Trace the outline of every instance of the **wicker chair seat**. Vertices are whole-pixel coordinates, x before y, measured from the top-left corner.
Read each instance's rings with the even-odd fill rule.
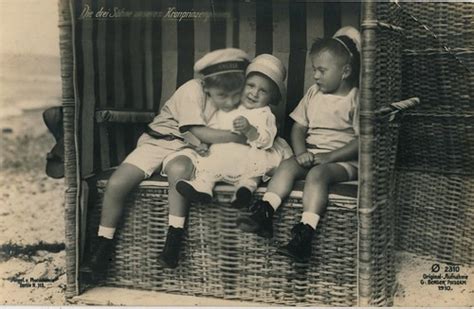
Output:
[[[215,190],[215,198],[210,204],[192,204],[189,215],[185,245],[179,267],[175,270],[162,269],[156,260],[164,244],[168,224],[167,185],[166,179],[155,175],[150,180],[144,181],[130,197],[122,225],[118,228],[115,259],[106,277],[106,285],[198,296],[205,296],[284,305],[321,305],[344,306],[357,305],[357,184],[353,182],[336,185],[332,188],[328,209],[322,219],[314,239],[312,260],[308,263],[295,263],[286,258],[274,254],[276,247],[289,240],[291,227],[299,221],[302,210],[301,199],[303,182],[299,182],[276,216],[274,223],[275,236],[270,241],[251,234],[242,233],[235,225],[236,218],[247,211],[231,208],[232,187],[225,185],[218,185]],[[96,181],[98,195],[88,211],[87,237],[94,240],[100,218],[100,210],[106,179]],[[264,185],[257,190],[256,198],[260,198],[265,190]]]

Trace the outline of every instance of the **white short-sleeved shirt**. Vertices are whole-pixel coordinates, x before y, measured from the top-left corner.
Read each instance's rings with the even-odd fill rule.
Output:
[[[160,112],[149,125],[151,129],[165,135],[169,135],[181,136],[183,127],[194,125],[201,125],[205,126],[209,120],[217,110],[213,101],[204,91],[201,79],[193,79],[180,86],[162,108]]]
[[[359,119],[358,115],[359,111],[358,102],[359,93],[358,88],[354,88],[345,96],[341,96],[330,94],[325,94],[319,91],[318,85],[312,85],[290,116],[293,119],[299,124],[308,128],[308,132],[306,140],[307,144],[314,145],[323,152],[333,151],[342,147],[347,144],[359,135]]]

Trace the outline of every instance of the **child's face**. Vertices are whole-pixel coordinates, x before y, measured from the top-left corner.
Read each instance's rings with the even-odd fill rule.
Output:
[[[219,110],[223,110],[224,112],[228,112],[234,109],[238,106],[240,102],[240,98],[242,90],[239,89],[229,92],[220,88],[214,87],[210,87],[206,89],[206,90],[209,95]]]
[[[313,72],[313,77],[320,90],[324,93],[333,93],[337,94],[345,80],[346,68],[346,64],[337,57],[328,51],[322,51],[318,53],[310,56],[312,64]]]
[[[272,85],[270,81],[266,78],[262,76],[256,75],[250,75],[246,80],[241,100],[241,104],[248,109],[252,109],[267,106],[270,102],[272,98]]]

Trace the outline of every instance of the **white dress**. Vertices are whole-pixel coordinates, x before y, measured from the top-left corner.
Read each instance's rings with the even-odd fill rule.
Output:
[[[195,163],[196,170],[195,178],[191,183],[198,191],[207,193],[212,195],[212,189],[217,181],[223,181],[234,185],[237,187],[247,187],[251,192],[255,190],[261,177],[278,166],[282,158],[281,154],[272,147],[274,141],[277,133],[276,120],[269,107],[265,107],[254,109],[248,109],[240,105],[238,108],[229,112],[217,111],[209,121],[208,126],[212,128],[226,130],[233,130],[233,123],[234,119],[240,116],[246,117],[250,124],[256,128],[259,135],[257,139],[253,141],[249,141],[249,145],[245,145],[234,143],[211,144],[209,151],[209,155],[205,157],[198,157]]]

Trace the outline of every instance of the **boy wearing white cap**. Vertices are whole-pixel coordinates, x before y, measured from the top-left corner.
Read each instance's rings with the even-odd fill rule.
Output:
[[[247,141],[248,145],[244,145],[232,142],[215,144],[211,145],[207,156],[194,156],[195,176],[193,180],[181,180],[176,183],[176,190],[191,202],[207,202],[211,200],[213,188],[216,182],[223,181],[234,185],[237,190],[232,204],[237,207],[249,204],[253,193],[264,175],[278,166],[284,155],[284,147],[273,147],[277,132],[276,119],[268,104],[278,104],[285,92],[284,82],[286,75],[286,69],[279,59],[269,54],[262,54],[255,58],[249,65],[246,72],[246,79],[241,99],[240,104],[221,105],[207,125],[211,128],[233,131],[244,136]],[[160,257],[160,261],[163,266],[174,268],[178,263],[178,253],[180,242],[171,242],[167,241],[164,252]],[[174,249],[166,250],[167,245]],[[288,152],[292,152],[287,145]]]
[[[97,244],[82,270],[103,273],[112,259],[113,243],[112,239],[123,211],[127,195],[143,180],[149,177],[162,167],[163,160],[170,154],[192,146],[186,142],[185,136],[191,134],[206,143],[223,143],[227,142],[246,143],[246,138],[229,131],[207,128],[206,124],[215,112],[223,106],[238,103],[245,78],[245,70],[249,62],[248,54],[239,49],[229,48],[214,51],[207,54],[195,63],[194,69],[196,73],[202,74],[203,78],[190,80],[177,89],[148,127],[147,131],[138,140],[136,149],[130,153],[109,179],[104,197],[98,236]],[[185,222],[181,219],[186,214],[186,202],[175,189],[175,183],[177,179],[187,178],[193,170],[192,161],[185,156],[181,156],[169,161],[167,166],[161,169],[168,175],[170,212],[170,226],[182,226]],[[182,228],[168,231],[176,237],[182,237]]]
[[[355,28],[346,27],[339,30],[333,38],[315,40],[308,55],[312,64],[315,83],[307,92],[290,116],[295,120],[291,134],[292,144],[295,156],[282,162],[275,172],[262,199],[251,207],[252,215],[240,217],[236,222],[242,231],[255,233],[265,238],[271,238],[273,234],[273,214],[292,190],[296,179],[306,179],[303,194],[303,212],[301,220],[292,230],[292,238],[287,245],[278,248],[277,253],[290,257],[297,261],[306,261],[311,257],[312,249],[311,242],[318,222],[327,205],[328,195],[328,187],[333,183],[358,179],[358,100],[359,96],[358,83],[360,64],[360,34]]]
[[[278,165],[281,159],[280,155],[272,148],[273,142],[277,133],[276,119],[268,104],[276,104],[280,101],[281,95],[284,91],[284,81],[286,74],[286,70],[280,60],[270,54],[262,54],[255,58],[248,67],[246,73],[247,77],[239,106],[231,106],[225,107],[216,112],[207,125],[212,128],[235,131],[246,136],[249,145],[244,145],[233,143],[215,144],[210,147],[208,156],[197,158],[195,166],[195,178],[190,181],[182,180],[177,182],[176,186],[178,191],[191,201],[209,202],[212,197],[212,190],[216,182],[223,181],[235,185],[237,189],[233,205],[238,206],[249,204],[252,194],[256,189],[261,177]]]

